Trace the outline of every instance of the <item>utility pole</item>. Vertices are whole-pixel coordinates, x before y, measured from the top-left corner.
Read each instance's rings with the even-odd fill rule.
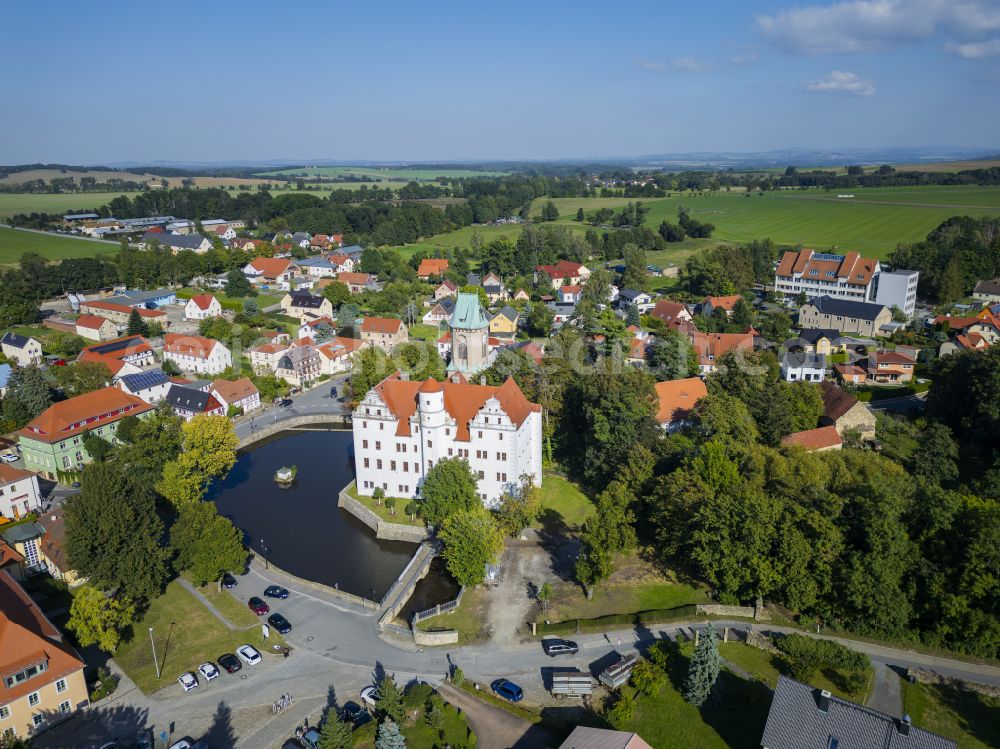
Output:
[[[160,667],[157,658],[155,648],[155,643],[153,637],[153,627],[149,627],[149,632],[151,645],[155,668],[156,668],[157,678],[159,679],[161,674]]]

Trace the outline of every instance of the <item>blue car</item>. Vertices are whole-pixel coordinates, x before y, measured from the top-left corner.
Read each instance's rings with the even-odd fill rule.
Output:
[[[514,683],[506,679],[499,679],[492,682],[491,687],[492,691],[500,697],[511,702],[520,702],[523,698],[523,691],[521,687]]]
[[[266,588],[264,592],[265,597],[283,599],[287,599],[289,595],[288,590],[280,586],[273,585]]]

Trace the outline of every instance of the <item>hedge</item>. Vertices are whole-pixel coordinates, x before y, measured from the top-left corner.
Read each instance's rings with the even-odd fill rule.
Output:
[[[693,618],[697,617],[697,606],[692,604],[669,609],[658,609],[622,614],[614,614],[588,619],[576,619],[553,623],[537,622],[536,627],[537,635],[560,634],[618,629],[622,626],[640,626],[665,623]]]
[[[802,660],[824,666],[845,669],[851,671],[862,671],[871,667],[871,661],[867,655],[830,640],[821,640],[797,634],[789,634],[776,639],[775,645],[779,650],[790,658]]]

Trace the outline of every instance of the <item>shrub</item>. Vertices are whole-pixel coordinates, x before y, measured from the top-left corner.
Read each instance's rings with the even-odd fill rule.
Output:
[[[607,712],[605,717],[608,721],[615,729],[622,730],[632,719],[634,715],[635,704],[633,695],[630,689],[626,687],[622,687],[619,693],[618,698]]]
[[[451,680],[455,686],[461,686],[464,681],[464,673],[460,667],[454,666],[451,672]]]
[[[814,669],[823,666],[844,669],[850,671],[865,671],[870,668],[871,664],[868,656],[836,642],[811,638],[803,635],[791,634],[780,638],[775,643],[776,647],[783,653],[791,659],[804,661],[812,663]]]

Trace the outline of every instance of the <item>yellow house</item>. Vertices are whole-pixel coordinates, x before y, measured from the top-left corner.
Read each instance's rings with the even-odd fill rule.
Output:
[[[491,337],[512,339],[516,336],[519,314],[517,310],[509,306],[505,306],[500,310],[491,318],[489,328],[489,333]]]
[[[325,316],[332,317],[334,313],[332,304],[326,297],[313,295],[307,292],[292,292],[285,295],[281,301],[282,312],[303,322]]]

